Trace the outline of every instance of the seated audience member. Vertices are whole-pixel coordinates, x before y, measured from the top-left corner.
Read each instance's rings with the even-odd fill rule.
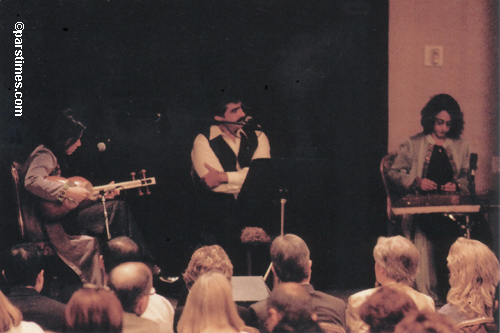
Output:
[[[436,313],[413,313],[405,317],[395,328],[394,333],[437,333],[435,332],[444,333],[455,333],[459,331],[447,317],[443,315]]]
[[[323,332],[317,322],[317,315],[313,312],[312,296],[300,284],[291,282],[282,283],[276,287],[267,299],[267,319],[265,323],[266,329],[270,332]]]
[[[194,283],[203,274],[212,271],[222,273],[230,282],[233,274],[233,266],[227,254],[221,246],[217,245],[211,245],[209,246],[204,246],[195,251],[192,256],[187,268],[183,275],[184,281],[188,290],[190,290]],[[246,323],[250,323],[250,316],[249,311],[246,307],[237,306],[237,310],[239,315]],[[174,331],[176,331],[177,324],[184,309],[183,302],[179,302],[175,311],[174,322]]]
[[[500,279],[500,267],[499,262],[494,253],[485,245],[479,241],[460,237],[451,247],[447,258],[450,275],[450,282],[451,288],[448,293],[447,298],[447,304],[442,307],[438,312],[447,316],[460,328],[468,326],[473,326],[475,330],[481,326],[489,330],[492,329],[491,325],[494,325],[495,293]]]
[[[122,332],[123,309],[119,300],[113,292],[104,288],[90,288],[85,286],[73,294],[67,305],[65,313],[66,325],[66,332],[86,332],[90,333],[97,332]]]
[[[313,308],[318,318],[318,322],[328,322],[343,327],[345,323],[345,303],[340,299],[324,293],[315,290],[310,283],[312,262],[310,259],[310,252],[305,242],[298,236],[291,234],[277,237],[272,243],[270,252],[274,277],[278,284],[286,282],[293,282],[298,283],[311,295]],[[250,310],[262,331],[266,332],[265,322],[267,318],[267,300],[265,299],[251,305]]]
[[[110,272],[108,284],[111,289],[115,292],[122,305],[124,313],[123,316],[123,332],[143,332],[147,333],[156,332],[172,332],[171,328],[163,324],[160,324],[151,320],[139,317],[146,311],[149,300],[152,287],[152,272],[144,263],[136,262],[129,262],[118,265]]]
[[[27,321],[23,321],[23,319],[21,311],[13,305],[0,290],[0,332],[11,333],[41,333],[45,331],[36,323]]]
[[[193,285],[189,294],[177,328],[178,332],[187,333],[208,333],[243,332],[245,327],[244,321],[239,317],[232,294],[232,287],[226,276],[214,271],[211,271],[200,276]]]
[[[35,243],[27,243],[14,246],[6,255],[5,260],[5,266],[3,272],[4,276],[10,287],[9,299],[22,313],[25,320],[35,322],[41,326],[44,330],[61,331],[64,326],[64,315],[65,305],[59,302],[40,294],[44,284],[44,278],[43,259],[42,255]]]
[[[414,283],[418,265],[419,257],[419,252],[413,243],[407,239],[401,236],[395,236],[393,237],[379,237],[373,252],[375,263],[375,273],[377,285],[383,286],[397,284],[412,298],[416,305],[418,310],[422,312],[435,312],[435,308],[434,301],[428,296],[418,292],[411,287]],[[351,332],[368,332],[369,326],[360,319],[360,308],[365,301],[379,289],[377,288],[372,288],[357,293],[349,297],[346,312],[347,329]]]
[[[117,266],[126,262],[137,262],[141,261],[142,255],[140,248],[133,240],[125,236],[121,236],[108,241],[103,251],[103,262],[105,275],[104,278],[105,283],[107,283],[109,273]],[[174,309],[170,302],[164,297],[156,293],[156,290],[152,287],[147,308],[140,318],[145,318],[161,324],[164,324],[173,329]]]
[[[418,311],[414,301],[412,299],[401,287],[396,284],[392,285],[381,287],[364,302],[360,309],[360,317],[370,328],[370,332],[393,333],[396,325],[409,314]]]

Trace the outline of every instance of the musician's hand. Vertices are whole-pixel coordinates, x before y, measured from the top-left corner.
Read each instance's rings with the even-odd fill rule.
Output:
[[[449,182],[441,187],[442,190],[448,192],[453,192],[457,190],[456,183],[452,182]]]
[[[89,192],[86,188],[78,186],[73,186],[75,187],[69,187],[66,191],[66,198],[70,198],[74,201],[79,203],[87,198],[89,194]]]
[[[201,181],[205,183],[210,189],[212,189],[218,186],[223,183],[227,183],[228,182],[228,178],[226,173],[225,172],[221,172],[215,169],[206,163],[204,163],[204,165],[208,170],[209,171],[205,176],[201,178]]]
[[[110,200],[113,199],[120,194],[120,190],[118,189],[114,189],[116,190],[110,191],[108,192],[104,195],[106,199]],[[116,182],[112,181],[109,185],[113,184]]]
[[[430,191],[437,190],[438,187],[436,183],[426,178],[422,178],[424,179],[421,179],[418,185],[419,188],[423,191]]]

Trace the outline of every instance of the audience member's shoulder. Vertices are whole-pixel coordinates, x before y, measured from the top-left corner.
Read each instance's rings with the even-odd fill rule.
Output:
[[[345,302],[341,299],[339,298],[324,292],[323,292],[315,290],[314,291],[312,295],[314,299],[314,296],[318,296],[324,300],[326,302],[330,303],[335,306],[338,306],[345,307]]]
[[[408,286],[406,286],[407,293],[412,297],[416,304],[419,311],[426,311],[435,312],[435,305],[434,301],[431,297],[416,290]]]
[[[157,332],[162,332],[169,333],[172,331],[165,325],[159,324],[151,320],[139,317],[135,314],[128,313],[124,312],[123,317],[123,333],[137,333],[142,332],[146,333]]]
[[[348,305],[349,305],[353,306],[357,304],[361,305],[365,300],[377,290],[377,288],[372,288],[364,290],[363,290],[351,295],[348,299]]]
[[[21,321],[19,325],[15,327],[13,327],[9,330],[5,332],[7,333],[43,333],[44,331],[39,325],[34,322],[26,321]]]

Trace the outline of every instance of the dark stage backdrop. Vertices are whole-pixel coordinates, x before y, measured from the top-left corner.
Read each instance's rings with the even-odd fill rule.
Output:
[[[372,250],[377,238],[385,232],[385,197],[379,173],[379,161],[387,150],[388,1],[339,0],[237,1],[64,1],[0,1],[1,57],[1,177],[2,191],[0,241],[3,249],[15,241],[15,222],[8,166],[12,160],[23,161],[35,145],[50,115],[70,106],[87,127],[81,148],[72,159],[76,173],[86,177],[96,184],[127,180],[130,172],[146,169],[149,176],[155,176],[158,184],[151,188],[152,195],[146,198],[129,191],[126,198],[159,260],[177,275],[184,270],[194,245],[192,225],[192,187],[189,175],[191,144],[197,129],[209,122],[211,105],[218,94],[234,90],[243,97],[247,110],[264,128],[270,140],[273,157],[311,160],[312,167],[295,174],[301,184],[287,204],[285,231],[300,233],[311,247],[313,262],[313,281],[319,288],[353,288],[371,286],[374,282]],[[14,27],[16,22],[23,22],[22,117],[14,117]],[[266,223],[279,225],[279,204],[277,202]],[[106,142],[107,150],[99,154],[97,142]]]

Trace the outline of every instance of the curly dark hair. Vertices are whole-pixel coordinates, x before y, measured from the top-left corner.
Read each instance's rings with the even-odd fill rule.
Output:
[[[51,126],[49,126],[47,135],[42,141],[44,145],[48,148],[59,158],[64,158],[66,149],[78,140],[86,128],[83,124],[74,118],[72,109],[65,109],[54,118],[51,122]]]
[[[451,120],[451,125],[447,136],[452,139],[458,139],[462,133],[464,126],[463,114],[457,101],[451,96],[447,94],[439,94],[432,97],[422,110],[421,113],[421,124],[423,127],[423,132],[426,134],[431,134],[434,130],[436,115],[442,111],[446,111],[450,114]]]

